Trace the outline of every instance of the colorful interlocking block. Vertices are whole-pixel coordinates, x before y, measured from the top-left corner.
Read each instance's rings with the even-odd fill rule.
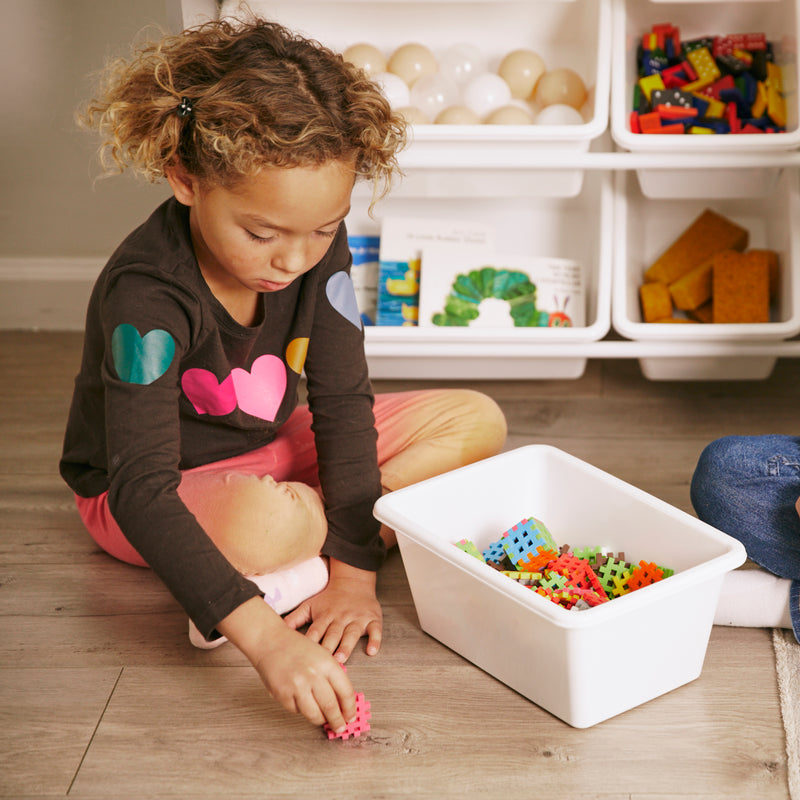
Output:
[[[484,555],[481,552],[473,542],[467,539],[461,539],[455,545],[468,554],[473,556],[481,561],[485,561]]]
[[[582,610],[594,607],[672,575],[674,570],[642,560],[636,565],[627,562],[624,552],[609,552],[600,546],[573,549],[569,544],[557,545],[546,526],[538,519],[530,516],[505,532],[482,553],[466,538],[455,543],[461,549],[477,557],[502,574],[567,609]],[[540,538],[546,540],[547,544],[537,544],[534,552],[528,549]],[[519,561],[520,555],[527,550],[525,561]]]
[[[522,520],[507,531],[502,539],[503,548],[506,554],[513,563],[518,566],[526,562],[536,554],[539,547],[544,547],[550,549],[556,549],[555,542],[545,525],[533,516]]]
[[[337,733],[332,729],[328,723],[324,724],[324,729],[327,734],[329,740],[334,738],[347,739],[351,736],[356,737],[370,730],[370,726],[369,719],[371,715],[371,706],[370,702],[366,700],[364,694],[360,692],[356,694],[356,716],[355,720],[347,725],[344,731]]]

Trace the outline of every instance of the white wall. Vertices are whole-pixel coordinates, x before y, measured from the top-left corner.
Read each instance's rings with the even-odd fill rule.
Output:
[[[100,171],[95,158],[97,139],[93,133],[77,129],[73,117],[76,107],[89,97],[93,86],[90,73],[99,69],[109,55],[126,53],[137,34],[149,24],[167,28],[167,0],[0,0],[3,23],[0,27],[0,60],[3,78],[0,84],[0,154],[0,257],[64,257],[105,256],[134,225],[165,196],[165,190],[124,176],[94,181]]]
[[[70,310],[83,302],[89,276],[133,227],[143,220],[167,194],[166,184],[154,186],[128,175],[95,180],[100,173],[96,155],[98,141],[94,133],[78,129],[73,119],[76,108],[92,94],[92,73],[100,69],[109,56],[129,53],[131,43],[148,25],[168,29],[168,0],[0,0],[0,233],[0,327],[75,327],[82,322],[83,309]],[[28,309],[30,292],[45,294],[38,308]]]

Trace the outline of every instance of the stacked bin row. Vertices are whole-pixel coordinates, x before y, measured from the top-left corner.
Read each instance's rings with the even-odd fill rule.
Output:
[[[583,373],[592,346],[612,331],[636,343],[785,341],[800,332],[800,282],[794,278],[798,247],[791,223],[797,212],[798,184],[795,167],[780,163],[800,146],[796,92],[786,90],[786,126],[782,133],[668,136],[632,132],[630,122],[639,43],[654,24],[671,23],[686,38],[760,31],[774,44],[788,87],[798,85],[795,47],[798,25],[797,0],[744,0],[740,2],[644,2],[640,0],[446,0],[355,0],[340,2],[266,1],[248,6],[342,51],[354,43],[369,42],[388,55],[403,42],[423,41],[435,54],[460,41],[480,47],[493,67],[514,48],[533,49],[551,66],[568,66],[584,77],[589,93],[581,125],[413,125],[411,145],[401,162],[406,176],[370,216],[367,188],[357,191],[348,224],[350,234],[378,235],[382,219],[391,215],[468,219],[495,225],[502,250],[575,259],[583,265],[587,305],[585,328],[486,330],[375,327],[367,330],[367,346],[374,377],[470,377],[575,378]],[[776,250],[781,264],[781,282],[770,323],[739,325],[668,325],[643,322],[637,293],[645,268],[705,208],[711,208],[750,230],[750,246]],[[666,358],[661,355],[639,360],[648,378],[762,378],[770,373],[775,358],[749,360]],[[553,343],[573,345],[571,356],[540,358],[543,346]],[[547,159],[551,151],[564,168],[540,168],[531,154]],[[239,0],[225,0],[219,13],[236,16]],[[592,167],[591,157],[615,156],[608,169]],[[700,165],[680,163],[687,154],[701,157]],[[660,168],[647,169],[649,156],[662,161]],[[747,155],[747,165],[736,167],[736,157]],[[664,168],[663,160],[675,157],[675,168]],[[575,166],[570,168],[569,153],[575,153]],[[623,160],[629,154],[635,170]]]

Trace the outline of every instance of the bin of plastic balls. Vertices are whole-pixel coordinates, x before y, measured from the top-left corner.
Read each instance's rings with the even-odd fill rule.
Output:
[[[798,3],[794,0],[740,0],[733,2],[648,2],[644,0],[612,0],[613,52],[611,86],[611,134],[618,146],[633,153],[670,155],[666,168],[640,168],[637,174],[646,197],[763,197],[772,193],[781,170],[768,157],[796,149],[800,143],[797,94]],[[694,163],[681,162],[682,156],[699,156]]]
[[[724,574],[745,562],[745,552],[741,543],[676,508],[560,450],[544,445],[533,445],[513,450],[383,496],[375,505],[374,515],[397,532],[399,546],[422,630],[572,727],[587,728],[671,691],[700,676]],[[568,610],[456,545],[466,539],[482,552],[520,521],[531,516],[543,522],[558,545],[623,551],[627,560],[651,562],[671,571],[668,577],[588,608]]]
[[[393,107],[400,109],[411,124],[411,144],[401,159],[406,166],[469,168],[488,158],[493,166],[515,167],[533,147],[583,152],[607,130],[611,45],[610,0],[585,0],[530,2],[499,0],[461,0],[405,2],[401,0],[282,1],[250,0],[248,7],[322,42],[367,71],[382,88]],[[580,172],[573,169],[542,174],[543,191],[565,195],[580,191]],[[241,11],[240,0],[224,0],[220,16],[236,17]]]

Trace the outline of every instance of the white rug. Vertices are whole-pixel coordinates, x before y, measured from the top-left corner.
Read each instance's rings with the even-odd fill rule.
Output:
[[[781,629],[773,629],[773,642],[775,653],[780,701],[786,739],[789,791],[791,800],[800,800],[800,647],[791,630]]]

